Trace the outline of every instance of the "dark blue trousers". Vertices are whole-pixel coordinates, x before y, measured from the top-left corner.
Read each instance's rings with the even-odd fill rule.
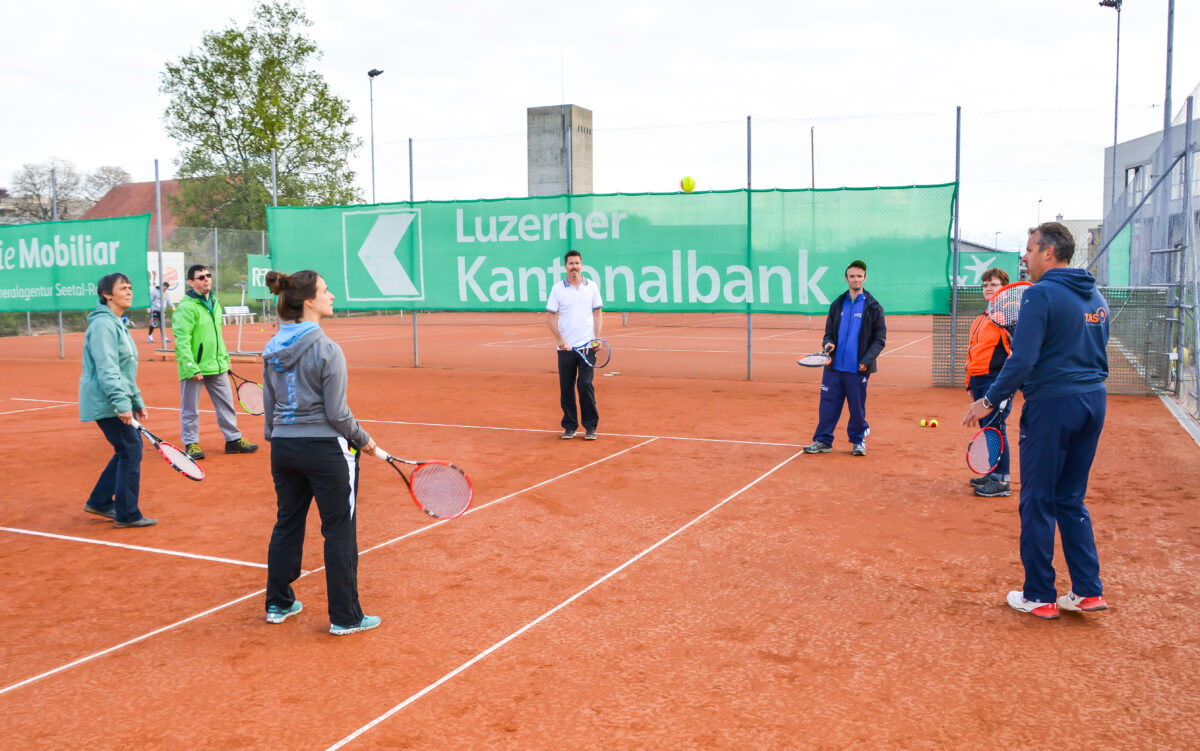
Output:
[[[1057,595],[1053,560],[1056,525],[1059,531],[1073,590],[1080,597],[1102,596],[1103,592],[1091,518],[1084,501],[1090,471],[1106,415],[1106,390],[1102,388],[1086,393],[1025,402],[1020,421],[1020,458],[1021,484],[1019,510],[1021,523],[1020,552],[1025,572],[1024,595],[1027,599],[1042,602],[1054,602]]]
[[[114,447],[114,454],[102,472],[86,502],[93,508],[103,510],[114,509],[116,521],[126,523],[140,520],[143,516],[139,509],[140,475],[143,446],[140,432],[115,416],[95,421],[108,441]]]
[[[560,403],[563,413],[561,424],[564,430],[576,430],[580,425],[580,419],[585,430],[595,430],[598,425],[598,413],[595,398],[593,381],[595,369],[589,366],[572,350],[557,350],[560,388]],[[576,409],[575,392],[577,388],[579,399],[579,410]]]
[[[827,366],[823,371],[818,423],[813,440],[832,445],[834,441],[834,431],[841,416],[843,404],[849,407],[850,416],[847,426],[848,439],[853,444],[861,443],[869,433],[869,427],[865,415],[865,406],[869,373],[851,373],[839,371]]]
[[[993,427],[998,429],[1003,438],[1003,449],[999,458],[995,473],[1003,475],[1010,474],[1010,447],[1006,429],[1006,420],[1012,409],[1012,403],[1011,398],[1002,411],[998,405],[986,416],[979,421],[980,427]],[[970,391],[973,400],[978,400],[984,396],[988,388],[995,379],[995,374],[975,375],[969,378]]]

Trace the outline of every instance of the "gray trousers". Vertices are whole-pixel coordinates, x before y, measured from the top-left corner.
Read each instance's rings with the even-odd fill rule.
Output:
[[[187,379],[181,381],[181,404],[180,413],[181,437],[184,445],[198,443],[199,417],[199,399],[202,386],[207,391],[215,409],[217,421],[226,441],[235,441],[242,437],[237,425],[229,376],[223,373],[216,375],[205,375],[202,381]]]

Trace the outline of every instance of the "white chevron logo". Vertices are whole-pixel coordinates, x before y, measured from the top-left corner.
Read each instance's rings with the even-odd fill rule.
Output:
[[[419,210],[406,210],[347,212],[343,216],[343,233],[347,232],[347,224],[353,214],[356,227],[371,227],[356,251],[345,235],[344,258],[348,264],[351,255],[355,256],[378,290],[379,294],[361,289],[356,295],[347,290],[347,299],[360,301],[373,300],[422,299],[422,271]],[[407,269],[397,256],[398,250],[416,221],[415,254],[409,261],[414,266]],[[347,282],[350,272],[347,267]]]

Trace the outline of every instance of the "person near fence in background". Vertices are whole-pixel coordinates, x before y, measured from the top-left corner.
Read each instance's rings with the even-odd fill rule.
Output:
[[[375,628],[382,619],[363,614],[359,601],[357,574],[356,500],[359,474],[359,453],[375,454],[376,444],[356,420],[346,403],[348,375],[344,353],[320,328],[321,319],[333,316],[333,295],[317,271],[303,270],[289,275],[270,270],[266,284],[278,298],[279,331],[269,340],[262,357],[265,416],[264,435],[270,446],[271,471],[277,498],[277,518],[269,544],[266,600],[267,622],[280,623],[303,609],[291,585],[301,575],[306,519],[314,497],[320,514],[331,634],[343,635]]]
[[[164,303],[165,292],[170,287],[169,283],[165,282],[158,286],[152,286],[150,292],[151,301],[149,311],[150,317],[149,332],[147,342],[154,343],[154,332],[156,328],[162,330],[164,344],[172,341],[166,334],[163,318],[165,314]]]
[[[1068,267],[1076,245],[1068,229],[1058,222],[1045,222],[1031,232],[1025,258],[1033,285],[1024,292],[1010,356],[984,395],[970,406],[962,422],[972,426],[1020,388],[1025,398],[1020,421],[1020,554],[1025,573],[1023,589],[1007,593],[1008,606],[1044,619],[1059,618],[1060,608],[1073,611],[1106,610],[1091,516],[1084,502],[1089,475],[1105,420],[1109,310],[1092,277],[1086,270]],[[1057,601],[1053,560],[1056,526],[1061,536],[1063,553],[1071,578],[1071,590]]]
[[[985,310],[971,325],[966,366],[966,388],[974,401],[982,397],[1000,371],[1011,352],[1011,337],[1007,331],[992,321]],[[982,420],[983,424],[997,428],[1003,438],[1003,446],[995,470],[987,475],[969,480],[976,495],[983,497],[1010,497],[1010,450],[1006,428],[1007,417],[1011,410],[1011,402],[998,406]],[[985,300],[990,302],[998,290],[1010,283],[1007,272],[998,268],[989,268],[981,274],[982,290]]]
[[[201,387],[207,391],[215,409],[218,425],[225,439],[225,454],[252,453],[259,447],[244,439],[238,427],[228,372],[230,363],[222,332],[223,309],[212,288],[212,274],[204,265],[193,265],[188,269],[187,278],[190,289],[181,301],[172,318],[172,330],[175,335],[175,352],[181,387],[181,407],[180,411],[181,437],[188,455],[197,461],[206,457],[199,444],[199,403]]]
[[[866,418],[865,407],[869,375],[877,371],[876,360],[886,344],[886,326],[884,310],[880,304],[864,287],[866,276],[866,263],[860,260],[853,260],[844,272],[848,290],[833,301],[826,319],[823,350],[833,358],[823,370],[818,422],[811,445],[805,447],[804,451],[811,454],[831,452],[834,434],[844,404],[848,405],[850,414],[847,426],[847,434],[855,456],[866,455],[865,440],[870,431]]]
[[[84,506],[84,511],[113,520],[113,527],[122,528],[154,526],[158,521],[144,516],[139,508],[140,474],[143,446],[140,433],[132,424],[133,419],[146,420],[145,404],[136,382],[138,360],[137,351],[131,336],[119,319],[132,304],[133,294],[130,279],[122,273],[111,273],[101,278],[97,285],[100,301],[97,309],[89,314],[82,356],[82,372],[79,383],[79,413],[81,422],[95,421],[114,450],[114,454],[101,474]]]
[[[573,439],[581,424],[585,431],[585,440],[597,439],[598,415],[593,384],[595,371],[573,349],[587,344],[601,335],[603,322],[601,293],[597,282],[584,278],[582,274],[583,264],[581,254],[576,250],[569,250],[563,258],[567,276],[551,290],[547,303],[547,323],[556,343],[562,417],[562,439]],[[577,411],[574,391],[578,389],[579,406]]]

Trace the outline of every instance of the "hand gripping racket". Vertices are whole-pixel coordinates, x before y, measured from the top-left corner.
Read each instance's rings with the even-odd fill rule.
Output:
[[[473,500],[473,486],[470,479],[462,469],[446,461],[426,461],[422,462],[400,459],[377,447],[374,455],[388,462],[404,480],[414,501],[422,511],[432,517],[440,519],[452,519],[466,512]],[[398,464],[416,465],[410,477],[406,476]]]
[[[611,359],[611,349],[606,340],[597,338],[592,340],[586,344],[572,349],[589,365],[594,368],[605,368]]]
[[[797,364],[806,367],[822,367],[827,365],[831,362],[831,358],[829,354],[825,352],[817,352],[802,356],[801,358],[797,359]]]
[[[250,415],[264,415],[264,405],[263,388],[259,383],[243,378],[231,370],[227,371],[233,380],[239,406]]]
[[[966,454],[968,467],[974,472],[981,476],[992,473],[997,467],[1000,457],[1004,450],[1004,437],[998,429],[989,425],[1005,410],[1009,400],[1004,400],[1000,404],[993,415],[969,441]]]
[[[987,312],[990,319],[999,326],[1008,330],[1010,335],[1017,324],[1021,305],[1022,297],[1027,288],[1033,285],[1029,282],[1016,282],[1000,288],[989,302]]]
[[[205,476],[204,470],[190,457],[181,449],[161,439],[142,426],[137,420],[133,418],[131,425],[142,433],[154,446],[163,459],[186,478],[196,481],[202,481]]]

